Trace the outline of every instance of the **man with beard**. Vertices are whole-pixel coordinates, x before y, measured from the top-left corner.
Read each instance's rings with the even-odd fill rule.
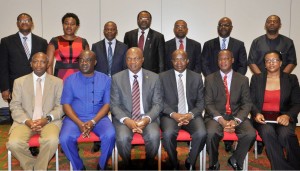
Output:
[[[225,49],[229,49],[233,54],[234,59],[234,63],[232,64],[232,68],[235,72],[239,72],[240,74],[245,75],[247,71],[247,56],[245,47],[243,42],[234,38],[230,37],[231,32],[233,27],[231,19],[227,17],[224,17],[219,20],[217,28],[219,36],[219,37],[210,40],[206,42],[205,42],[201,56],[202,71],[205,77],[210,74],[219,70],[218,63],[218,55],[219,51]]]
[[[151,71],[157,73],[164,71],[165,62],[164,55],[165,44],[164,35],[150,28],[152,18],[151,14],[147,11],[142,11],[138,14],[137,19],[137,23],[139,27],[139,28],[125,33],[124,39],[124,43],[128,46],[128,48],[134,47],[138,47],[142,50],[144,58],[143,68]]]
[[[296,66],[297,65],[297,61],[295,47],[293,42],[294,41],[289,38],[280,34],[279,35],[279,30],[281,27],[281,19],[276,15],[271,15],[266,19],[265,26],[266,34],[259,37],[253,40],[250,50],[248,58],[248,64],[251,70],[254,74],[258,74],[265,71],[264,58],[263,59],[264,55],[267,51],[274,50],[275,50],[279,51],[283,58],[282,63],[281,70],[286,73],[291,73]]]
[[[186,36],[188,32],[188,28],[187,23],[183,20],[177,20],[174,25],[174,26],[173,30],[176,37],[166,42],[165,47],[165,61],[166,65],[165,69],[168,70],[173,68],[172,59],[172,54],[175,50],[179,49],[183,50],[187,52],[189,62],[187,67],[188,69],[198,73],[201,73],[201,62],[200,58],[201,52],[201,44],[198,42],[194,40],[187,38]]]

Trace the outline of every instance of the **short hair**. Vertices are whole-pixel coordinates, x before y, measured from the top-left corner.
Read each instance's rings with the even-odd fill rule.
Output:
[[[232,51],[228,49],[223,49],[219,51],[218,56],[219,58],[219,54],[222,52],[226,51],[230,53],[230,57],[233,58],[234,58]]]
[[[139,15],[144,12],[149,14],[150,16],[150,20],[152,20],[152,16],[151,13],[145,10],[144,10],[140,12],[139,12],[137,16],[137,21],[139,19]]]
[[[70,17],[75,19],[77,27],[78,26],[80,25],[80,21],[77,15],[73,13],[66,13],[62,18],[62,24],[64,24],[64,21],[65,19]]]
[[[33,21],[31,16],[27,13],[22,13],[18,15],[17,20],[17,22],[20,18],[20,17],[24,15],[30,18],[31,21]]]
[[[278,18],[280,24],[281,22],[281,18],[277,15],[273,15],[275,14],[271,15],[268,17],[267,16],[266,23],[268,19],[273,16]]]
[[[268,54],[274,53],[277,54],[281,62],[282,60],[282,55],[279,51],[275,50],[269,50],[271,51],[267,51],[264,55],[264,60],[265,58]]]

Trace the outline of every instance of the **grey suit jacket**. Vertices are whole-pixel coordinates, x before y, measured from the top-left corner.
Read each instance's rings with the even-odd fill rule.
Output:
[[[118,123],[121,118],[127,117],[132,118],[132,95],[129,77],[129,70],[127,69],[112,76],[111,95],[111,104],[110,106],[113,118],[118,120]],[[161,93],[162,91],[161,83],[159,79],[158,75],[148,70],[142,69],[143,78],[142,89],[142,98],[145,115],[150,117],[153,123],[155,121],[161,111],[163,106]]]
[[[195,118],[197,116],[201,116],[202,112],[204,108],[203,86],[203,83],[201,75],[197,73],[187,69],[186,72],[186,95],[189,112],[193,112]],[[177,112],[178,110],[178,96],[177,85],[175,76],[174,69],[172,69],[162,73],[159,75],[162,83],[163,91],[163,99],[164,107],[162,113],[167,116],[168,116],[173,112]]]
[[[186,48],[185,48],[188,55],[189,63],[187,67],[189,69],[195,72],[200,73],[201,73],[201,44],[198,42],[194,40],[187,38],[186,39]],[[165,61],[166,65],[165,69],[168,70],[173,68],[172,62],[171,61],[172,57],[172,53],[176,50],[177,50],[176,43],[176,39],[174,38],[166,42],[165,47]]]
[[[205,107],[206,111],[205,118],[209,117],[212,118],[218,116],[220,116],[226,112],[226,107],[225,109],[226,102],[226,98],[225,87],[219,70],[216,72],[211,74],[206,77],[205,84]],[[249,81],[247,77],[240,74],[236,72],[233,72],[230,90],[230,108],[231,106],[233,116],[238,118],[244,121],[247,117],[251,109],[252,105],[250,94]]]
[[[21,77],[15,80],[11,103],[10,104],[10,109],[12,113],[12,117],[14,121],[10,131],[17,126],[22,124],[27,119],[32,119],[34,110],[35,100],[33,80],[33,75],[32,73]],[[53,121],[59,128],[61,125],[61,118],[63,114],[62,106],[60,105],[61,93],[62,95],[63,81],[58,78],[48,74],[46,75],[43,92],[43,107],[42,109],[44,114],[43,117],[45,117],[50,114],[54,117]]]

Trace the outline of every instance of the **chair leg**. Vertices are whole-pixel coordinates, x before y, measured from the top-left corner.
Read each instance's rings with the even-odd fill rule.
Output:
[[[114,167],[115,171],[119,170],[118,169],[118,151],[117,146],[116,144],[114,150],[115,148],[114,152],[115,151],[114,155],[115,153],[115,166]]]
[[[112,154],[112,170],[114,170],[115,164],[115,149],[113,149]]]
[[[205,171],[206,167],[206,144],[205,144],[203,149],[204,150],[200,151],[199,157],[200,163],[199,170],[204,170]]]
[[[11,152],[12,151],[8,150],[8,171],[11,171],[12,170],[12,166],[11,163],[12,165],[11,160],[12,160],[11,157]]]
[[[254,146],[255,159],[257,159],[258,155],[257,157],[258,154],[257,153],[257,141],[255,141]]]
[[[57,148],[55,156],[56,158],[56,171],[59,171],[59,163],[58,152],[58,148]]]
[[[73,168],[71,162],[70,163],[70,171],[73,171]]]
[[[244,171],[248,171],[248,152],[247,154],[244,161],[243,168]]]
[[[161,169],[161,140],[160,143],[158,151],[158,171],[162,170]]]

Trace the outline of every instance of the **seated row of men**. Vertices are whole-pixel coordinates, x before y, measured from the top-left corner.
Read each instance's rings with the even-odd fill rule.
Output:
[[[239,138],[237,149],[227,161],[235,171],[242,169],[244,159],[256,138],[256,133],[248,117],[252,107],[248,78],[232,70],[234,59],[231,51],[225,49],[220,51],[218,55],[218,65],[220,70],[206,77],[205,84],[205,90],[201,75],[188,69],[189,60],[186,52],[180,49],[173,52],[171,61],[174,69],[157,74],[142,68],[144,60],[143,53],[140,48],[134,47],[128,50],[126,54],[126,63],[128,68],[110,77],[94,70],[97,60],[94,52],[87,50],[82,51],[79,57],[79,71],[69,76],[64,83],[58,78],[46,73],[48,62],[47,56],[41,52],[35,54],[31,62],[33,73],[26,75],[15,80],[12,99],[10,106],[14,122],[11,128],[7,147],[20,162],[22,168],[26,170],[46,170],[49,162],[56,150],[59,142],[66,156],[71,163],[74,170],[84,170],[85,166],[78,153],[77,146],[77,139],[80,135],[87,139],[92,130],[101,140],[101,156],[98,162],[97,169],[106,170],[108,160],[116,143],[120,155],[123,161],[124,169],[131,168],[131,141],[134,133],[142,134],[145,141],[146,155],[145,169],[153,169],[153,163],[159,147],[161,128],[163,145],[168,154],[171,165],[169,169],[178,169],[179,165],[176,150],[177,145],[176,138],[180,129],[188,131],[192,138],[192,146],[185,163],[185,167],[195,169],[195,164],[198,155],[206,143],[208,149],[210,170],[219,170],[218,153],[219,142],[223,136],[223,132],[235,132]],[[32,134],[40,134],[40,155],[36,158],[31,155],[27,143]],[[291,162],[290,168],[299,168],[299,162]],[[288,151],[299,155],[299,145],[294,144],[296,151]],[[286,120],[278,120],[279,124],[285,125]],[[112,115],[112,123],[108,117],[109,110]],[[299,94],[299,83],[294,88]],[[206,108],[206,114],[202,118],[202,111]],[[278,59],[280,54],[271,53]],[[299,101],[290,102],[299,106]],[[288,162],[298,159],[287,158]],[[61,122],[63,114],[66,115]],[[293,109],[299,111],[299,107]],[[269,62],[273,64],[277,62]]]

